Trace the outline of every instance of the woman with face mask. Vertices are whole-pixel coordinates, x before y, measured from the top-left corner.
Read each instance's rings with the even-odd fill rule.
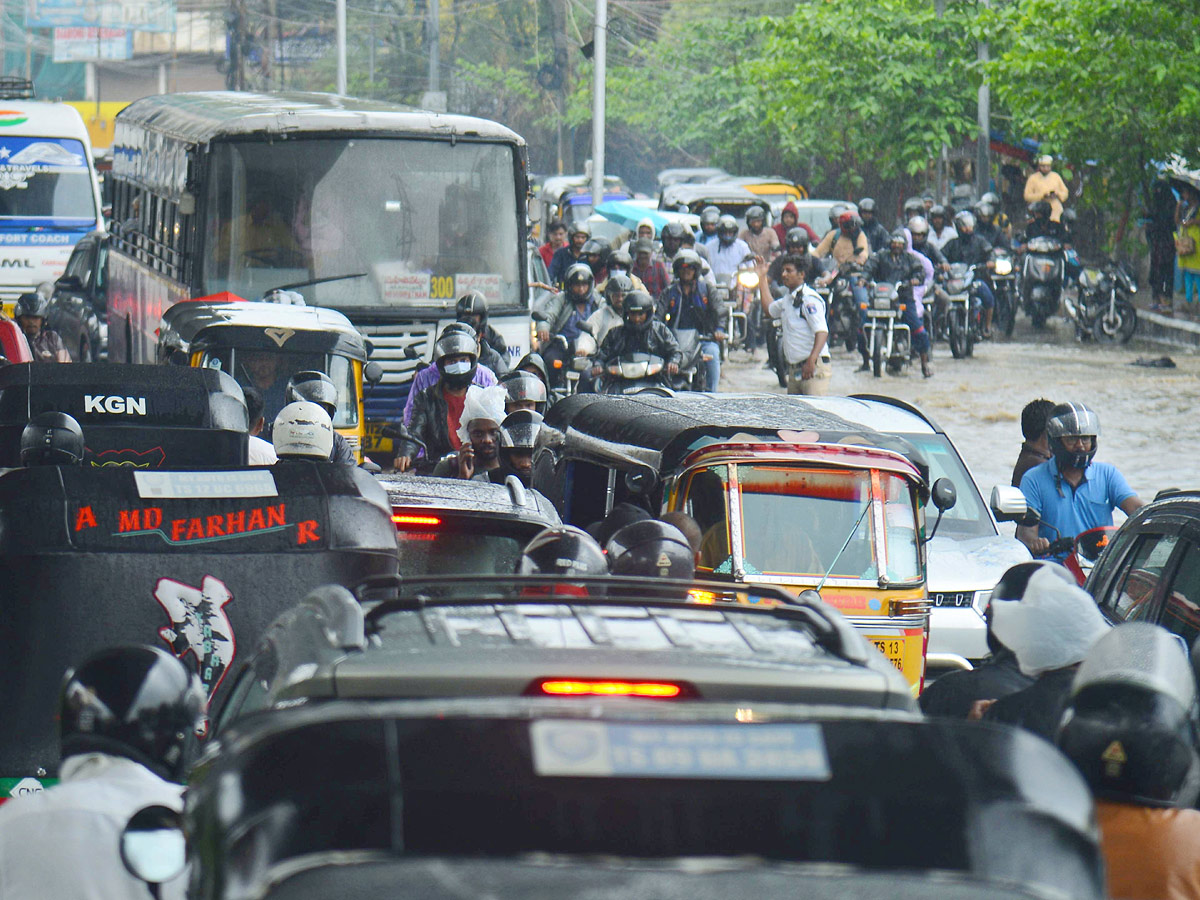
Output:
[[[435,345],[434,359],[440,376],[437,382],[422,390],[415,399],[408,434],[424,445],[424,459],[432,464],[447,454],[460,450],[461,440],[458,434],[468,388],[472,383],[478,364],[478,344],[474,334],[465,334],[463,330],[447,328]],[[422,447],[413,441],[397,439],[396,471],[406,472]]]

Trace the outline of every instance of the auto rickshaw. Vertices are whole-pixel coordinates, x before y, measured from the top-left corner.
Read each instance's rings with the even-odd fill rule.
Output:
[[[267,625],[317,586],[330,583],[351,587],[372,576],[394,576],[397,570],[396,534],[385,489],[361,468],[286,459],[271,467],[157,471],[129,467],[37,466],[13,470],[0,477],[0,634],[7,651],[0,656],[0,680],[5,686],[4,723],[0,738],[0,800],[38,786],[58,768],[56,709],[64,672],[93,652],[112,645],[138,643],[165,646],[197,674],[207,693],[213,716],[228,693],[253,687],[227,678],[240,654],[255,646]],[[128,372],[133,366],[104,366]]]
[[[588,175],[556,175],[546,179],[536,197],[528,204],[529,215],[541,238],[545,240],[545,228],[556,219],[560,219],[567,225],[586,220],[592,213],[595,205],[591,197],[592,181]],[[605,176],[603,202],[629,199],[634,195],[618,176]]]
[[[716,206],[722,214],[732,215],[740,223],[744,223],[747,210],[754,205],[763,205],[765,200],[737,183],[721,182],[719,183],[679,184],[667,186],[661,193],[658,206],[659,210],[674,210],[700,214],[706,206]]]
[[[574,395],[549,410],[535,453],[533,484],[557,506],[565,522],[584,527],[604,517],[617,502],[630,501],[657,513],[680,509],[695,519],[703,535],[697,574],[737,582],[779,584],[797,591],[813,590],[852,621],[906,677],[915,695],[920,689],[924,672],[930,608],[926,590],[925,507],[931,496],[941,512],[954,505],[953,485],[940,479],[930,490],[927,465],[918,450],[902,438],[877,432],[821,411],[799,398],[759,395],[675,394],[648,391],[624,396]]]
[[[174,305],[164,313],[159,327],[159,361],[226,372],[244,386],[255,385],[264,396],[264,413],[268,430],[286,402],[285,389],[288,379],[297,371],[318,370],[327,373],[338,390],[339,402],[333,420],[334,428],[345,437],[360,462],[366,426],[363,408],[363,383],[376,384],[383,378],[379,364],[368,362],[368,343],[341,312],[318,307],[290,306],[267,302],[216,302],[194,301]]]
[[[139,469],[172,469],[247,465],[247,414],[242,390],[233,378],[221,371],[168,368],[151,365],[115,365],[91,363],[57,364],[24,363],[0,368],[0,468],[19,466],[20,436],[29,419],[45,411],[61,411],[74,417],[83,430],[86,448],[85,468],[133,467]]]

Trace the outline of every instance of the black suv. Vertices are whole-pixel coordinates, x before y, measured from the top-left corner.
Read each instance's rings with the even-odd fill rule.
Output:
[[[105,232],[96,231],[88,234],[77,243],[68,261],[65,272],[54,284],[54,291],[46,320],[46,326],[58,332],[74,362],[106,361],[108,336],[107,325],[107,288],[106,267],[109,237]]]
[[[1136,512],[1113,535],[1090,575],[1086,587],[1096,599],[1105,615],[1115,622],[1134,620],[1159,624],[1176,634],[1191,648],[1200,634],[1200,490],[1161,492],[1154,501]]]

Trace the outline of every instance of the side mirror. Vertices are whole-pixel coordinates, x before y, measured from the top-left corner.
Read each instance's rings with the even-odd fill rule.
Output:
[[[375,386],[381,382],[384,374],[382,366],[377,361],[368,361],[364,367],[363,372],[364,380],[370,385]]]
[[[59,290],[73,292],[82,292],[84,287],[77,275],[64,275],[54,282],[54,289]]]
[[[151,885],[157,885],[175,879],[183,873],[186,865],[186,843],[180,814],[166,806],[156,805],[143,808],[130,819],[121,835],[120,844],[121,859],[127,870],[137,878]]]
[[[817,603],[824,602],[818,590],[809,588],[800,592],[798,596],[799,600],[806,603]]]
[[[1098,560],[1104,549],[1109,543],[1115,528],[1109,527],[1096,527],[1083,532],[1076,539],[1076,552],[1084,559],[1091,562]]]
[[[1019,488],[997,484],[993,489],[990,500],[989,505],[997,521],[1008,522],[1014,522],[1023,526],[1036,525],[1040,518],[1036,510],[1029,508],[1026,498]]]
[[[931,497],[934,506],[942,513],[954,507],[957,499],[956,489],[952,481],[948,478],[943,477],[936,480],[932,486]]]
[[[650,493],[654,488],[657,482],[657,478],[651,469],[628,471],[624,477],[624,484],[631,494],[642,495]]]
[[[407,359],[414,360],[420,358],[420,353],[416,346],[412,344],[408,344],[403,351],[403,356]]]
[[[176,366],[187,367],[189,364],[189,357],[187,353],[180,348],[174,348],[170,353],[168,357],[168,363]]]

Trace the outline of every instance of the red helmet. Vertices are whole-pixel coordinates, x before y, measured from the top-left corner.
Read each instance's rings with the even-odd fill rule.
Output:
[[[848,210],[838,215],[838,226],[844,229],[853,227],[857,222],[857,216],[852,210]]]

